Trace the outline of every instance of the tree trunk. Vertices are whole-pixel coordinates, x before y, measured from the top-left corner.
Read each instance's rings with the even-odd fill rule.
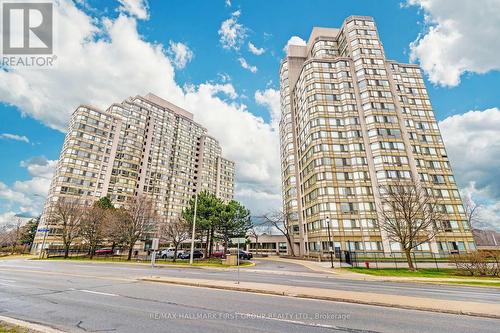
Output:
[[[132,256],[133,246],[129,246],[128,253],[127,261],[130,261]]]
[[[213,253],[213,247],[214,243],[213,245],[214,233],[214,229],[212,226],[210,233],[210,239],[209,256],[211,257]]]
[[[289,235],[285,238],[287,238],[287,241],[289,248],[290,255],[294,257],[295,255],[292,242],[290,237]]]
[[[404,251],[405,253],[408,265],[410,271],[414,271],[416,270],[413,263],[413,260],[411,256],[411,249],[405,249]]]
[[[69,249],[70,245],[68,244],[69,245],[65,245],[64,258],[67,259],[69,255]]]
[[[89,250],[91,252],[89,253],[90,259],[93,259],[94,254],[95,250],[95,249],[92,245]]]
[[[206,259],[208,256],[208,249],[209,243],[210,229],[207,229],[207,233],[206,236],[204,254]]]
[[[223,258],[226,258],[226,256],[229,240],[226,234],[225,233],[223,237],[224,241],[224,247]]]
[[[174,245],[174,251],[173,262],[176,262],[177,257],[178,245]]]

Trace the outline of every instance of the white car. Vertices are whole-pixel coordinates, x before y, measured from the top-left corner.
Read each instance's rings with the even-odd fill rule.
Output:
[[[175,249],[173,248],[168,248],[160,251],[158,256],[161,258],[165,259],[169,258],[174,258]],[[179,256],[179,254],[183,253],[183,250],[178,249],[177,252],[177,256]]]

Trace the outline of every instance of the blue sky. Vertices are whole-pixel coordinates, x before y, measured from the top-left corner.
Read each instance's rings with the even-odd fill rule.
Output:
[[[0,110],[3,116],[0,125],[0,148],[2,154],[0,181],[0,213],[6,218],[14,213],[34,214],[40,209],[44,190],[64,139],[63,126],[76,106],[83,102],[96,104],[101,107],[148,89],[193,111],[196,118],[213,131],[224,131],[223,122],[246,121],[263,138],[254,145],[264,145],[274,132],[271,115],[276,108],[279,63],[284,54],[284,47],[293,35],[306,41],[313,26],[339,27],[348,15],[366,15],[374,17],[387,57],[402,62],[412,61],[423,64],[428,90],[438,119],[443,122],[445,140],[451,142],[450,153],[461,186],[477,201],[486,203],[485,218],[492,221],[498,218],[500,194],[488,184],[490,169],[474,172],[462,158],[475,156],[473,151],[460,153],[460,142],[471,141],[465,137],[458,141],[453,134],[454,129],[468,131],[467,125],[487,119],[498,122],[500,62],[489,56],[489,52],[499,50],[498,41],[487,36],[480,38],[461,29],[479,22],[477,29],[495,30],[492,35],[498,36],[498,22],[486,19],[488,12],[496,12],[500,6],[479,9],[465,5],[460,11],[458,1],[367,1],[289,0],[285,2],[276,0],[232,1],[217,0],[121,1],[79,1],[75,4],[62,0],[58,6],[62,16],[59,28],[75,33],[74,41],[61,31],[55,35],[60,37],[58,55],[61,60],[59,69],[45,69],[41,72],[24,74],[13,70],[1,73]],[[231,133],[211,133],[221,139],[223,150],[241,166],[238,182],[239,198],[258,211],[265,202],[279,203],[279,168],[274,165],[279,160],[242,155],[235,144],[226,144]],[[237,25],[234,47],[225,47],[221,39],[223,22],[230,19]],[[483,132],[475,125],[474,135],[483,133],[479,146],[489,147],[498,143],[499,132]],[[185,64],[175,64],[175,51],[170,43],[182,43],[192,56],[184,59]],[[208,114],[203,108],[221,108],[239,117],[218,119],[223,113]],[[263,50],[260,56],[249,51],[248,42]],[[242,67],[240,58],[256,68],[253,72]],[[123,41],[121,37],[131,39],[130,45],[137,45],[137,53]],[[100,87],[106,88],[106,97],[94,95]],[[450,43],[437,53],[440,39]],[[453,28],[463,35],[453,42]],[[464,51],[461,45],[469,42],[471,47]],[[95,68],[101,72],[84,77]],[[499,166],[498,156],[493,161],[493,167]],[[81,24],[64,22],[64,17]],[[268,143],[276,145],[278,140],[271,138]],[[20,79],[25,85],[14,85]],[[472,110],[481,111],[477,114],[467,113]],[[77,67],[67,67],[65,61]],[[63,58],[71,53],[71,59]],[[484,114],[487,109],[496,110]],[[456,22],[449,27],[447,22]]]

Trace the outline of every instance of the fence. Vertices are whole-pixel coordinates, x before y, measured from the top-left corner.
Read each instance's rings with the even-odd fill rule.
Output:
[[[113,254],[94,254],[93,260],[114,261],[127,261],[128,255],[128,249],[124,248],[116,248],[113,252]],[[87,247],[71,247],[68,252],[68,257],[74,259],[82,258],[81,259],[89,258],[90,254],[90,249]],[[44,258],[62,258],[65,254],[65,249],[61,246],[52,246],[44,251]],[[151,251],[146,251],[133,250],[132,253],[131,260],[142,262],[151,262]],[[172,258],[162,258],[157,254],[154,260],[159,263],[164,262],[171,262]],[[211,258],[211,260],[216,260],[220,261],[220,259]],[[181,261],[184,259],[177,258],[177,260]],[[194,258],[195,261],[200,259]],[[179,249],[179,253],[181,253],[181,249]]]
[[[375,269],[382,268],[393,268],[397,269],[404,268],[408,268],[406,254],[403,252],[395,252],[389,253],[381,252],[351,251],[336,249],[334,256],[334,261],[340,265],[347,264],[352,267],[363,267],[368,266]],[[422,268],[438,268],[436,269],[450,267],[450,255],[443,253],[435,254],[437,253],[422,251],[416,251],[411,253],[414,266]],[[318,253],[316,256],[309,256],[309,259],[315,258],[315,260],[326,261],[330,261],[330,256],[329,252]]]

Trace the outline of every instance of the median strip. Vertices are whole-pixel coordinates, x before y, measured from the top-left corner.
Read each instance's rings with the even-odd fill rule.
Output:
[[[500,304],[459,301],[397,295],[360,292],[295,286],[272,284],[249,282],[241,282],[237,284],[233,281],[224,281],[216,280],[150,276],[141,278],[142,281],[155,282],[217,289],[265,294],[342,302],[381,306],[397,308],[453,314],[465,315],[500,319]]]

